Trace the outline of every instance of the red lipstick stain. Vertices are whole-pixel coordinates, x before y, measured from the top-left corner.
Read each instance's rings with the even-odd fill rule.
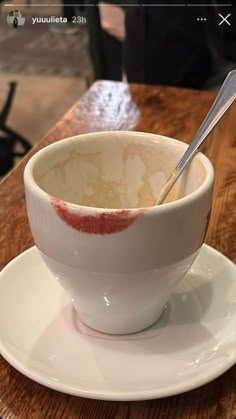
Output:
[[[60,218],[68,225],[73,228],[77,230],[85,233],[96,234],[100,234],[102,235],[115,233],[123,231],[127,228],[142,214],[144,210],[140,209],[138,213],[134,215],[130,215],[130,210],[119,210],[112,212],[107,212],[99,213],[95,215],[83,215],[78,212],[72,212],[65,201],[59,199],[51,196],[49,196],[51,201],[52,206],[57,213]]]

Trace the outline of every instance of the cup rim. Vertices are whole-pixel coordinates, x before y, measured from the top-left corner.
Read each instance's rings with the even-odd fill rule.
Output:
[[[79,138],[85,137],[90,138],[95,136],[104,138],[113,134],[126,135],[137,137],[137,136],[164,139],[180,145],[189,145],[181,141],[173,138],[158,134],[135,131],[125,131],[112,130],[108,131],[104,131],[84,133],[62,139],[46,146],[38,151],[30,158],[25,167],[24,172],[24,184],[34,190],[34,193],[40,198],[46,198],[50,197],[58,199],[58,201],[65,202],[72,210],[83,210],[92,214],[103,213],[114,213],[118,211],[126,211],[131,214],[135,214],[141,210],[148,212],[159,212],[175,210],[182,206],[193,204],[212,187],[214,179],[214,169],[210,160],[201,151],[196,154],[200,159],[202,165],[203,165],[206,174],[202,183],[196,190],[185,196],[175,201],[168,202],[161,205],[144,207],[122,208],[108,208],[94,207],[78,204],[63,200],[48,193],[41,188],[34,179],[33,172],[36,161],[44,154],[54,148],[58,149],[66,143],[75,141]]]

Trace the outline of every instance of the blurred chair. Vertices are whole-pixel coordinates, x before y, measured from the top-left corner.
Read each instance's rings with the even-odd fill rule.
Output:
[[[12,104],[14,97],[17,84],[16,82],[10,82],[6,93],[4,86],[0,84],[0,96],[6,94],[2,108],[0,111],[0,169],[0,175],[4,175],[13,167],[14,161],[14,157],[22,157],[30,150],[31,146],[29,142],[19,134],[12,129],[7,126],[7,119],[12,106]],[[15,148],[19,146],[23,151],[16,151]]]

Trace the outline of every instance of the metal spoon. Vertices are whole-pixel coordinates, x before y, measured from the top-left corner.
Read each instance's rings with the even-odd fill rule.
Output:
[[[216,125],[227,110],[236,98],[236,70],[232,70],[227,76],[213,104],[204,120],[192,141],[184,154],[166,182],[163,187],[154,204],[155,205],[162,205],[170,191],[183,171],[186,166],[192,159],[197,152],[200,146],[212,130]]]

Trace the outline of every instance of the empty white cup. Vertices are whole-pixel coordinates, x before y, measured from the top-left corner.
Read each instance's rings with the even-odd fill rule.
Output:
[[[114,334],[123,334],[135,332],[148,327],[159,318],[172,292],[190,268],[203,242],[207,227],[211,208],[214,171],[210,162],[201,152],[196,155],[189,168],[185,170],[168,199],[173,201],[157,207],[152,206],[159,191],[172,170],[186,149],[186,144],[170,138],[146,133],[130,132],[114,132],[108,131],[81,135],[53,143],[36,153],[26,165],[24,176],[27,210],[31,229],[35,243],[45,263],[70,296],[79,318],[89,326],[102,332]]]

